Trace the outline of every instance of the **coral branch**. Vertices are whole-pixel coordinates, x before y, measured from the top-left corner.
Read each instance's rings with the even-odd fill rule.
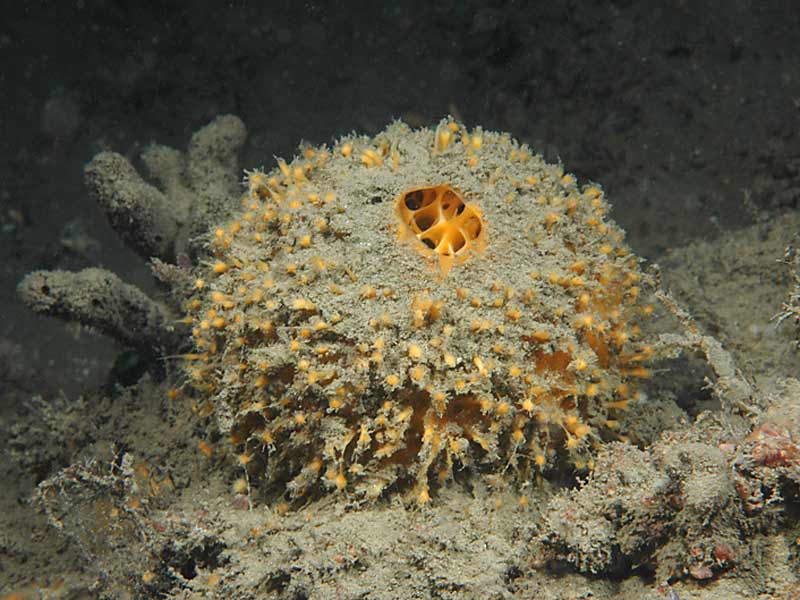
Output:
[[[113,227],[134,250],[146,258],[154,257],[170,262],[188,246],[189,239],[206,232],[211,224],[226,216],[236,204],[230,201],[238,195],[240,171],[237,155],[246,138],[246,129],[240,118],[230,115],[222,115],[195,133],[185,155],[177,150],[156,144],[150,145],[141,156],[147,170],[161,189],[147,183],[124,156],[111,152],[101,152],[90,161],[85,170],[86,183],[92,194],[106,213]]]
[[[680,306],[670,293],[663,289],[659,266],[651,265],[651,272],[654,295],[669,312],[681,323],[685,331],[683,335],[674,333],[659,334],[657,352],[667,355],[670,349],[682,348],[701,351],[717,378],[713,384],[713,388],[728,413],[735,409],[745,414],[756,415],[760,412],[754,404],[754,388],[739,369],[730,353],[715,338],[701,333],[690,313]]]
[[[36,271],[27,275],[18,286],[18,293],[26,304],[37,313],[54,316],[92,326],[113,337],[126,345],[149,351],[155,348],[173,346],[175,342],[175,332],[169,324],[171,319],[167,311],[138,288],[124,282],[115,275],[105,270],[92,268],[77,272],[55,271]]]
[[[144,257],[154,256],[167,260],[173,256],[173,242],[177,235],[179,227],[178,215],[172,206],[168,197],[156,188],[145,182],[126,158],[114,152],[102,152],[94,157],[87,165],[85,171],[86,182],[92,194],[105,212],[114,228],[127,244]]]
[[[218,221],[219,217],[228,214],[232,208],[231,199],[239,195],[241,178],[238,160],[238,154],[246,138],[247,133],[244,124],[238,117],[231,115],[222,115],[192,135],[188,150],[187,176],[196,195],[191,229],[194,234],[201,234]]]

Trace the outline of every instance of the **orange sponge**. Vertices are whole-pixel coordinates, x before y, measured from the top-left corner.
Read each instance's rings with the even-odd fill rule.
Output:
[[[402,193],[396,203],[397,214],[402,224],[404,233],[409,234],[421,242],[427,250],[438,255],[444,269],[449,269],[454,257],[465,258],[470,255],[470,251],[479,252],[484,248],[486,242],[485,227],[478,207],[465,204],[459,194],[449,185],[417,188]]]
[[[249,172],[239,211],[208,233],[209,258],[198,268],[195,295],[185,305],[195,347],[186,363],[186,387],[202,415],[214,414],[220,431],[234,444],[252,488],[300,501],[320,492],[351,493],[373,499],[398,490],[422,505],[458,471],[471,471],[526,486],[543,472],[565,469],[591,470],[595,449],[607,440],[624,438],[624,410],[638,399],[637,382],[649,376],[650,345],[643,339],[639,323],[647,314],[638,262],[624,243],[624,233],[607,217],[608,206],[599,187],[579,184],[558,165],[551,165],[506,134],[472,130],[447,119],[436,129],[413,130],[398,121],[373,138],[352,136],[341,139],[335,148],[305,148],[289,165],[281,160],[271,173]]]

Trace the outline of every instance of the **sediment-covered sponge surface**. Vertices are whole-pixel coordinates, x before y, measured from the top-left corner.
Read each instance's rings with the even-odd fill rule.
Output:
[[[223,432],[229,435],[252,479],[282,484],[292,498],[327,489],[352,491],[373,498],[392,488],[404,489],[416,502],[427,503],[434,488],[463,468],[525,483],[539,471],[565,465],[591,469],[592,449],[604,439],[619,438],[619,415],[636,395],[635,380],[646,376],[650,348],[640,340],[638,321],[651,309],[641,303],[639,263],[624,244],[622,231],[606,218],[608,207],[599,186],[584,185],[504,134],[468,128],[446,119],[435,129],[413,130],[398,121],[374,137],[344,137],[330,148],[303,148],[290,164],[280,161],[274,172],[248,172],[240,212],[208,234],[211,257],[200,273],[187,308],[196,349],[186,358],[186,379],[203,411],[214,412]]]

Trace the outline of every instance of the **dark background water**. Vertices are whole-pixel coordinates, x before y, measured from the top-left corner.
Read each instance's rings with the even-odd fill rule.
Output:
[[[71,394],[105,381],[118,349],[113,342],[75,326],[32,316],[15,297],[16,281],[33,268],[70,269],[101,265],[149,291],[153,286],[146,264],[121,244],[83,188],[82,167],[95,152],[109,148],[135,158],[151,140],[183,149],[192,132],[220,113],[236,113],[251,132],[243,154],[243,167],[273,166],[275,156],[290,156],[301,140],[322,144],[345,132],[375,133],[396,117],[421,127],[450,113],[470,124],[506,130],[578,176],[603,183],[635,251],[655,261],[677,246],[796,209],[800,186],[800,8],[795,1],[703,0],[588,2],[255,2],[251,1],[166,3],[83,0],[58,2],[0,2],[0,382],[2,412],[13,410],[17,393],[66,391]]]

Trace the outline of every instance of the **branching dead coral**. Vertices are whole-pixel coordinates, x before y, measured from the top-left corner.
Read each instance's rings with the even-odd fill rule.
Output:
[[[165,146],[152,144],[143,152],[142,159],[148,173],[159,185],[160,189],[148,183],[140,176],[127,158],[115,152],[100,152],[87,165],[85,171],[87,187],[106,213],[113,227],[130,246],[145,258],[156,257],[170,261],[191,247],[193,237],[204,232],[231,210],[230,199],[238,193],[239,170],[237,155],[246,137],[246,130],[240,119],[230,114],[219,117],[193,135],[186,154]]]
[[[667,333],[659,335],[658,354],[664,357],[688,350],[702,352],[709,366],[717,377],[711,386],[729,414],[733,408],[745,414],[758,415],[758,410],[755,404],[756,396],[752,385],[738,368],[733,358],[715,338],[701,333],[691,314],[678,303],[668,291],[663,288],[658,265],[652,265],[650,272],[655,298],[677,319],[684,329],[683,334]]]
[[[86,183],[91,193],[106,213],[111,224],[123,240],[145,259],[152,259],[155,274],[175,285],[179,283],[181,270],[201,248],[195,236],[206,231],[212,223],[225,218],[233,208],[230,201],[238,192],[239,169],[237,157],[246,136],[246,129],[238,117],[227,115],[217,118],[192,136],[187,153],[156,144],[150,145],[141,156],[145,167],[159,187],[152,185],[139,175],[128,159],[114,152],[101,152],[86,167]],[[164,297],[165,304],[157,302],[136,287],[122,282],[115,274],[99,269],[88,269],[78,273],[38,271],[27,276],[19,286],[20,296],[34,311],[95,327],[125,344],[145,352],[175,350],[179,343],[168,303],[180,304],[173,296]],[[176,285],[176,295],[181,296],[181,285]],[[181,267],[167,266],[176,260]]]
[[[800,253],[796,247],[792,246],[788,246],[785,251],[783,261],[788,267],[793,286],[790,295],[789,299],[782,304],[781,312],[776,315],[775,319],[779,325],[787,320],[793,320],[798,329],[797,340],[798,347],[800,347]]]
[[[30,308],[38,313],[78,322],[97,329],[113,337],[125,345],[149,352],[156,348],[175,347],[178,341],[174,320],[165,307],[150,298],[137,287],[125,283],[111,272],[102,269],[90,268],[77,272],[55,271],[36,271],[27,275],[18,286],[18,294]]]

